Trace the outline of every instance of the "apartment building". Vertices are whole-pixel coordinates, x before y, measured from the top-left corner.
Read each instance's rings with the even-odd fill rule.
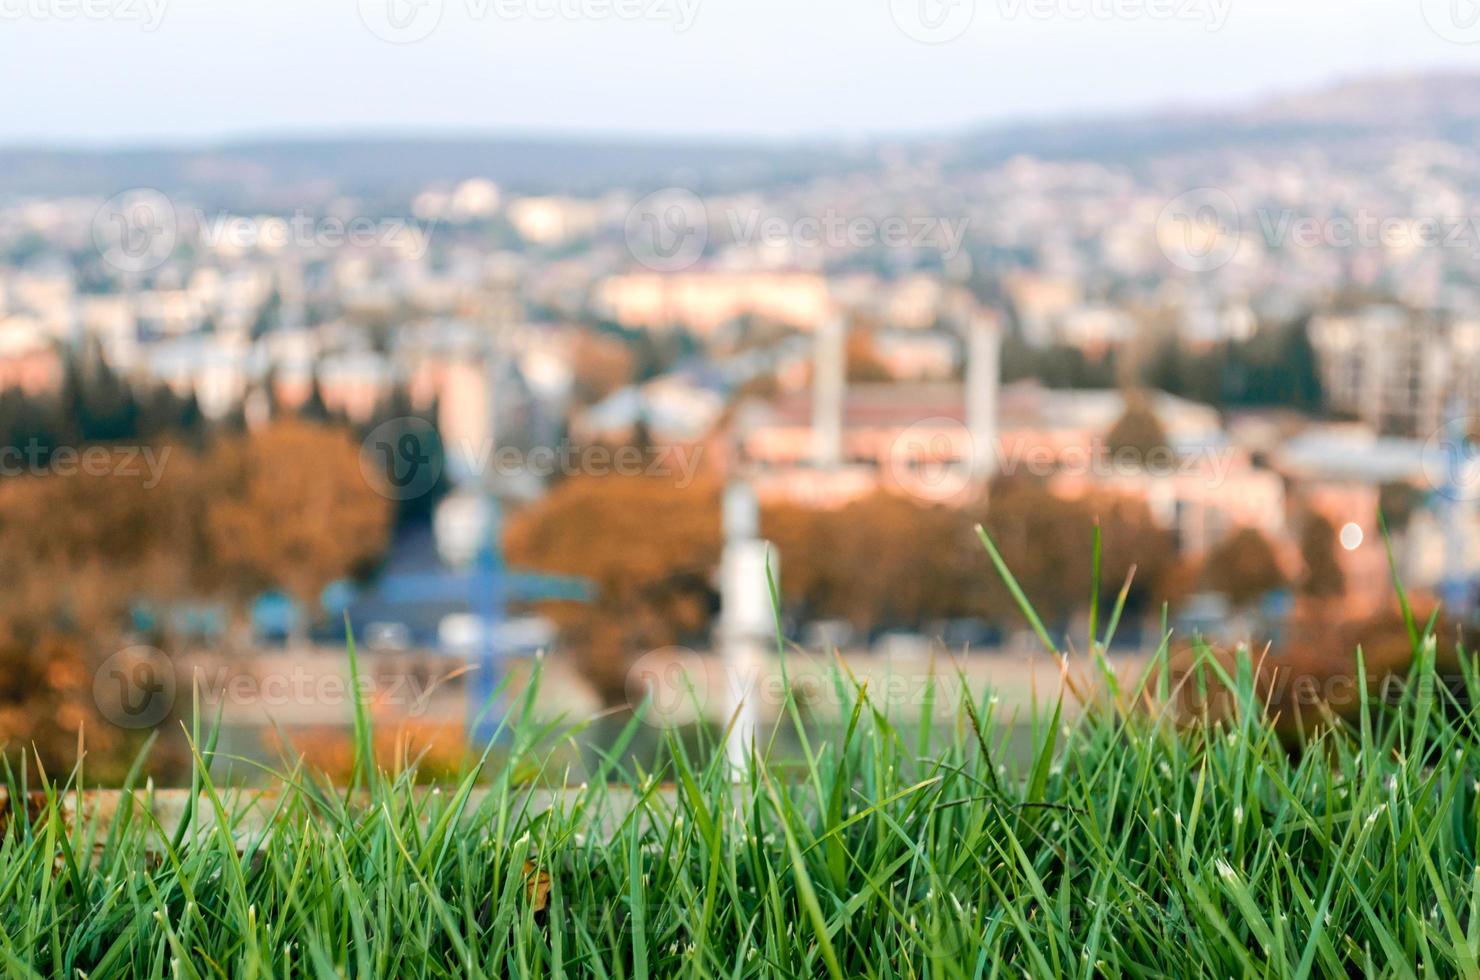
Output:
[[[1309,337],[1317,353],[1322,383],[1332,407],[1361,419],[1382,433],[1426,437],[1444,424],[1455,405],[1466,415],[1480,412],[1480,320],[1451,318],[1417,313],[1395,305],[1371,305],[1351,313],[1327,314],[1312,318]]]

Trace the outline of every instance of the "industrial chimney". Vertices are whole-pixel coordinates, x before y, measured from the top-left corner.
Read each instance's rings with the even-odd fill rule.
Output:
[[[733,718],[726,744],[727,755],[738,778],[745,773],[758,731],[760,683],[769,644],[774,643],[774,612],[770,595],[767,565],[769,544],[759,538],[757,501],[752,490],[742,479],[727,485],[722,501],[724,538],[719,577],[720,607],[718,639],[727,682],[729,717]]]
[[[975,480],[989,481],[996,473],[998,430],[997,410],[1000,382],[1000,353],[1001,337],[1000,322],[992,311],[974,307],[967,315],[965,405],[966,425],[971,444],[970,473]]]
[[[813,418],[812,425],[814,466],[822,470],[836,469],[842,461],[842,451],[846,376],[845,319],[840,312],[827,317],[816,329],[814,336],[813,393]]]

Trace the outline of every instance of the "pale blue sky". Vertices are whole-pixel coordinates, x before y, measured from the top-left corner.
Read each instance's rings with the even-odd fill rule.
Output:
[[[970,25],[945,44],[921,44],[896,25],[928,0],[625,0],[650,13],[651,20],[540,18],[554,4],[609,3],[615,0],[0,0],[0,142],[134,142],[264,134],[407,129],[600,131],[643,135],[833,137],[943,130],[978,122],[1152,106],[1229,104],[1355,74],[1480,65],[1480,46],[1447,42],[1427,22],[1453,8],[1462,20],[1469,0],[1144,0],[1175,16],[1120,16],[1138,0],[944,0],[973,7]],[[441,17],[427,36],[412,43],[388,44],[367,28],[358,7],[365,4],[373,21],[391,3],[442,4]],[[67,3],[119,14],[115,20],[66,15]],[[675,30],[681,4],[695,4],[691,27]],[[959,8],[926,8],[927,13],[960,17]],[[1225,4],[1221,29],[1208,29]]]

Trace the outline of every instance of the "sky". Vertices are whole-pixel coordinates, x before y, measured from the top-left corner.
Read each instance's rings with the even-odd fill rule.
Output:
[[[691,138],[833,139],[946,132],[975,124],[1163,108],[1237,105],[1351,76],[1480,66],[1480,0],[0,0],[0,144],[104,144],[205,143],[230,138],[378,132],[548,132]]]

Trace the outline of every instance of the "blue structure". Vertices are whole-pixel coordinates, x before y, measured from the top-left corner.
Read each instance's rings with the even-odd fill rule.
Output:
[[[508,618],[507,609],[510,602],[524,603],[548,600],[589,601],[593,591],[590,583],[580,578],[509,570],[503,558],[500,510],[497,500],[488,495],[488,527],[470,570],[446,569],[429,554],[431,542],[423,529],[412,533],[404,540],[410,553],[404,562],[414,567],[403,571],[389,570],[364,604],[351,611],[351,619],[364,623],[377,610],[410,607],[424,614],[407,625],[413,639],[428,643],[435,635],[435,623],[447,614],[465,610],[475,613],[481,625],[473,671],[467,681],[469,737],[472,743],[481,747],[494,737],[502,714],[494,698],[509,652],[501,635]]]
[[[1475,478],[1474,466],[1480,457],[1480,449],[1472,440],[1468,425],[1471,420],[1465,416],[1463,402],[1456,396],[1451,396],[1448,405],[1448,443],[1443,445],[1445,485],[1438,490],[1443,499],[1439,506],[1444,535],[1445,548],[1443,578],[1439,588],[1441,602],[1450,615],[1464,620],[1472,614],[1475,589],[1475,582],[1469,571],[1471,556],[1466,553],[1466,533],[1474,506],[1473,494],[1476,488],[1472,485]]]

